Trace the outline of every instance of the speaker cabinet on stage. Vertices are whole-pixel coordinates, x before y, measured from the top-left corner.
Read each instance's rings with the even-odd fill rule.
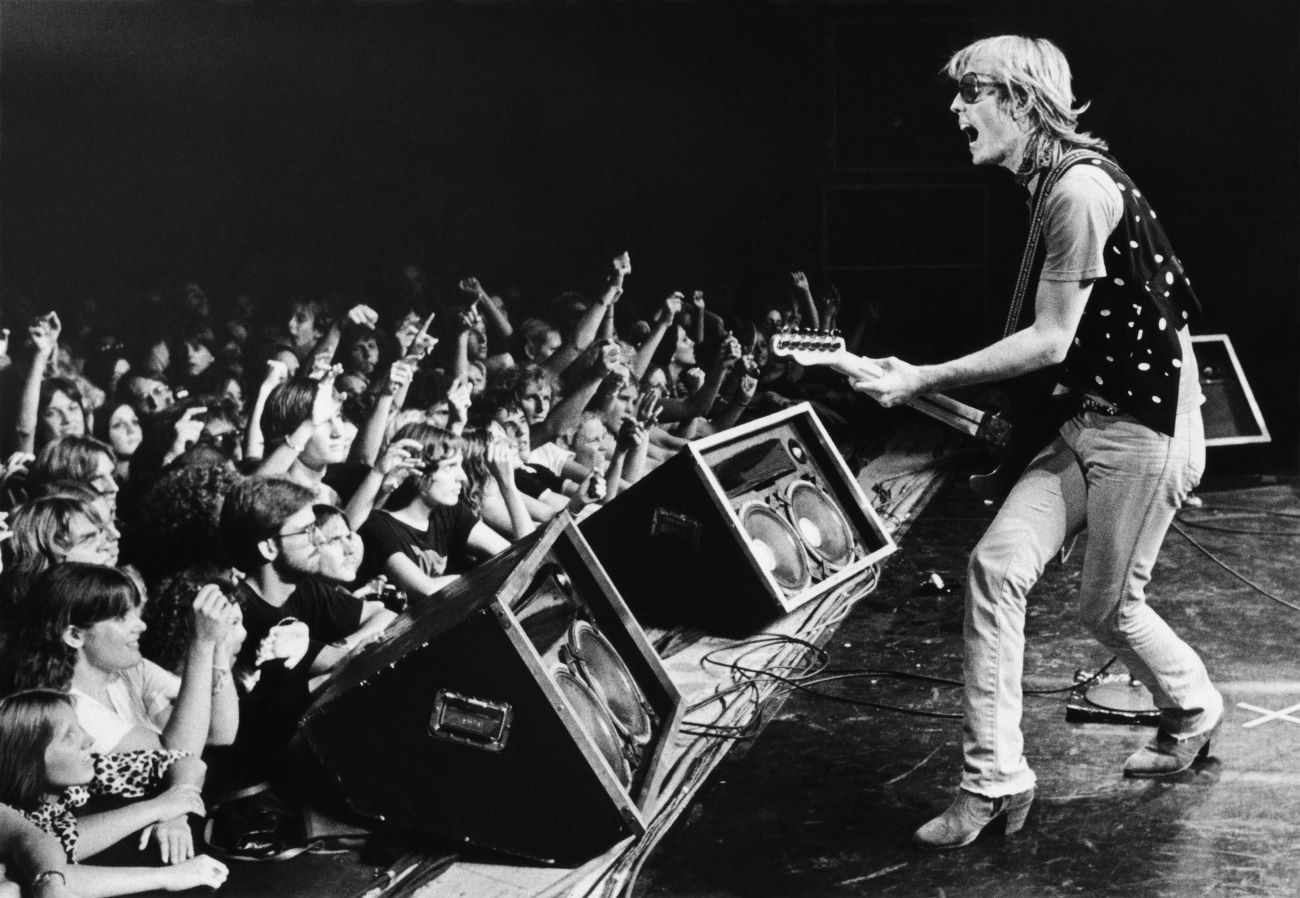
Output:
[[[1231,342],[1226,334],[1192,336],[1198,364],[1200,383],[1205,400],[1202,410],[1207,447],[1271,442],[1271,437],[1259,408]]]
[[[742,635],[835,589],[896,548],[811,407],[805,403],[690,444],[582,523],[582,531],[625,601],[643,623],[697,625],[724,635]]]
[[[325,688],[301,720],[300,730],[308,747],[350,808],[364,817],[537,860],[566,863],[584,862],[627,836],[641,835],[655,804],[663,772],[661,758],[680,721],[681,696],[572,520],[566,515],[462,577],[398,618],[385,638],[348,664]]]

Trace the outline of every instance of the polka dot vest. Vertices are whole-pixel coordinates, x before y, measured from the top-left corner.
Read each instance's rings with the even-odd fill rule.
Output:
[[[1124,213],[1103,250],[1107,274],[1094,282],[1093,289],[1062,370],[1067,383],[1080,391],[1097,393],[1157,432],[1173,436],[1183,355],[1176,334],[1201,307],[1152,206],[1128,176],[1108,157],[1090,156],[1075,164],[1093,164],[1103,169],[1116,183],[1124,202]]]

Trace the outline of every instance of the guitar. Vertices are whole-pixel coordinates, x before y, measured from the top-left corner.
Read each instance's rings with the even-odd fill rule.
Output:
[[[1000,463],[989,473],[969,477],[971,490],[984,498],[995,499],[1005,496],[1024,468],[1047,440],[1019,439],[1022,435],[998,412],[978,409],[942,394],[925,394],[907,400],[905,404],[961,432],[981,440],[988,445]],[[882,375],[883,370],[868,359],[847,352],[842,336],[820,331],[781,331],[771,337],[771,350],[775,356],[790,358],[804,366],[828,366],[852,378]],[[1043,437],[1041,429],[1035,428],[1024,436]]]

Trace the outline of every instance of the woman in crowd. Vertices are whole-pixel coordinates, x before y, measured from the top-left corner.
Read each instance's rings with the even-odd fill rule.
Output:
[[[204,588],[193,603],[194,627],[180,677],[141,656],[139,640],[146,627],[139,612],[144,598],[138,583],[125,573],[112,567],[66,562],[43,574],[16,615],[18,623],[5,662],[5,685],[12,689],[52,689],[72,694],[79,723],[89,735],[95,753],[174,750],[199,759],[206,744],[230,744],[238,728],[238,704],[230,671],[232,658],[239,648],[237,610],[215,585]],[[186,843],[190,830],[182,818],[157,828],[153,836],[160,842]],[[183,781],[200,788],[203,774],[181,774]]]
[[[200,763],[178,751],[133,752],[126,754],[95,755],[89,751],[91,740],[79,723],[70,697],[54,690],[26,690],[0,700],[0,803],[12,807],[59,842],[68,863],[52,869],[64,886],[83,898],[99,898],[160,889],[171,891],[220,886],[228,875],[224,865],[208,856],[195,856],[180,845],[163,845],[163,867],[83,867],[78,863],[145,829],[190,814],[203,815],[205,809],[196,788],[185,784],[168,784],[168,778],[176,768]],[[86,805],[93,797],[105,795],[140,799],[112,810],[77,815],[72,810]],[[17,825],[0,814],[0,829]]]
[[[12,533],[10,560],[0,575],[0,595],[4,596],[0,618],[0,630],[9,631],[15,623],[13,617],[16,610],[25,600],[34,582],[49,569],[66,562],[110,565],[118,563],[119,535],[101,499],[88,497],[86,488],[78,495],[73,487],[36,498],[18,507],[9,519]]]

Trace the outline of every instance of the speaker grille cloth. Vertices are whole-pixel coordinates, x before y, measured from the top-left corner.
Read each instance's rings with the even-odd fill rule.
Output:
[[[553,672],[554,681],[572,705],[581,725],[591,738],[611,769],[625,787],[630,784],[632,772],[623,753],[622,742],[604,705],[591,689],[566,668],[556,668]]]
[[[780,587],[789,592],[802,590],[809,583],[810,573],[807,558],[802,548],[802,541],[788,522],[764,505],[751,505],[744,509],[742,515],[742,525],[745,533],[750,540],[756,557],[760,565],[770,572]]]
[[[573,650],[583,663],[582,669],[594,691],[604,700],[610,712],[622,729],[630,738],[639,743],[649,741],[653,724],[646,712],[643,694],[622,660],[602,634],[585,622],[580,622],[573,635]]]

